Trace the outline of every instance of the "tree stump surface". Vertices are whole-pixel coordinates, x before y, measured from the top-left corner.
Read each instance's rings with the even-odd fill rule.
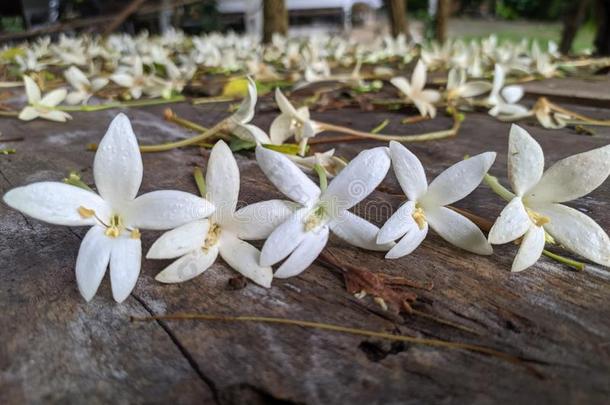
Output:
[[[52,226],[24,216],[2,204],[0,208],[0,325],[0,403],[199,403],[441,403],[606,403],[610,394],[610,274],[607,269],[590,264],[580,273],[543,257],[529,270],[513,275],[509,270],[517,248],[514,244],[494,246],[494,256],[479,256],[457,249],[432,232],[413,254],[397,260],[383,260],[383,254],[354,248],[332,236],[328,248],[342,262],[381,273],[435,284],[431,291],[412,289],[418,296],[415,315],[387,313],[369,297],[359,299],[347,292],[341,274],[316,262],[299,277],[275,281],[269,290],[250,283],[236,290],[229,281],[237,275],[221,259],[194,280],[178,285],[160,285],[153,277],[171,261],[144,260],[135,292],[121,305],[113,302],[107,276],[92,302],[86,304],[77,291],[74,269],[78,246],[87,229]],[[0,119],[0,130],[4,137],[23,137],[25,141],[0,145],[17,149],[16,155],[0,155],[0,192],[35,181],[63,179],[71,169],[82,173],[84,181],[92,185],[93,153],[86,151],[86,144],[99,142],[117,109],[92,113],[74,113],[72,122],[58,124],[39,120],[27,123],[7,118]],[[186,321],[130,322],[130,317],[180,312],[200,312],[229,315],[275,316],[482,345],[515,355],[538,370],[542,377],[501,359],[471,352],[400,343],[291,326],[248,323]],[[495,150],[498,154],[490,172],[507,185],[506,152],[510,124],[497,121],[483,113],[468,113],[459,135],[454,139],[406,145],[422,160],[429,180],[465,156]],[[197,193],[191,174],[194,164],[205,169],[210,151],[192,147],[158,154],[144,154],[144,176],[141,193],[159,189],[177,189]],[[399,122],[414,110],[361,112],[357,108],[314,113],[313,118],[368,131],[388,117],[387,133],[418,133],[451,126],[450,117],[408,125]],[[579,135],[572,129],[546,130],[531,121],[520,123],[542,144],[548,166],[561,158],[610,143],[610,128],[596,128],[597,136]],[[187,130],[163,120],[163,106],[126,110],[141,144],[160,143],[192,135]],[[282,197],[258,168],[252,151],[235,155],[241,172],[240,200],[245,204]],[[380,226],[405,199],[391,170],[381,187],[353,210]],[[570,204],[594,218],[606,230],[610,229],[610,185],[608,181],[591,194]],[[483,185],[456,206],[493,221],[506,203]],[[170,106],[179,115],[210,127],[227,114],[227,104],[192,105],[185,103]],[[384,143],[368,142],[316,145],[318,152],[334,146],[338,155],[351,159],[361,150]],[[266,130],[276,114],[270,94],[260,99],[255,123]],[[610,107],[590,106],[579,98],[578,103],[562,105],[599,118],[610,118]],[[143,231],[143,254],[161,233]],[[471,333],[425,317],[422,313],[470,328]],[[610,81],[597,83],[595,100],[610,88]]]

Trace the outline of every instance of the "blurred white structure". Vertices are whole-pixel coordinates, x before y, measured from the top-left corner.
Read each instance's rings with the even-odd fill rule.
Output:
[[[352,9],[355,5],[360,4],[366,5],[372,9],[379,9],[382,5],[382,0],[285,0],[288,11],[340,10],[342,14],[343,25],[345,30],[351,30]],[[262,0],[218,0],[217,5],[219,13],[234,14],[244,14],[244,20],[247,33],[251,35],[259,35],[262,31]]]

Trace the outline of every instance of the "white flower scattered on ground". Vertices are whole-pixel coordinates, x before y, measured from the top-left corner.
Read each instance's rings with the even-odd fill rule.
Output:
[[[493,244],[503,244],[522,238],[519,249],[512,266],[512,272],[521,271],[533,265],[541,255],[545,245],[545,232],[565,248],[594,262],[606,266],[610,266],[610,239],[604,230],[588,216],[575,209],[561,204],[587,195],[603,183],[610,173],[610,145],[568,157],[557,162],[544,173],[544,156],[540,145],[521,127],[512,125],[509,137],[508,162],[508,177],[515,196],[502,211],[489,233],[489,241]]]
[[[72,66],[64,72],[64,75],[69,84],[75,89],[75,91],[68,93],[66,100],[68,104],[84,104],[98,91],[107,85],[109,81],[107,78],[100,77],[89,80],[87,76],[79,69],[74,66]]]
[[[437,90],[424,89],[426,82],[426,66],[422,60],[420,59],[417,63],[413,72],[410,82],[402,77],[396,77],[391,79],[391,83],[403,93],[407,97],[409,101],[413,102],[423,117],[428,116],[432,118],[436,117],[436,108],[434,104],[440,100],[441,96]]]
[[[252,78],[248,77],[247,91],[246,96],[242,101],[238,109],[226,121],[228,126],[227,130],[242,139],[259,143],[267,144],[271,142],[268,135],[262,130],[249,122],[254,118],[255,108],[257,101],[257,94],[256,85]]]
[[[524,93],[523,87],[516,85],[504,86],[506,73],[502,65],[496,64],[494,69],[494,77],[492,90],[488,98],[488,102],[492,107],[489,111],[489,115],[503,119],[517,119],[529,116],[530,112],[527,108],[517,103],[523,97]]]
[[[399,242],[386,254],[386,258],[395,259],[409,254],[417,248],[426,237],[429,227],[451,244],[471,252],[483,255],[492,255],[492,248],[479,228],[470,220],[446,206],[462,199],[471,193],[480,183],[495,159],[495,152],[487,152],[459,162],[445,170],[428,185],[423,166],[417,157],[399,142],[390,142],[390,150],[393,168],[400,185],[408,199],[390,218],[382,227],[377,238],[377,243],[387,243],[401,238]]]
[[[273,121],[270,128],[270,139],[273,144],[282,144],[291,137],[294,137],[295,141],[300,144],[300,149],[301,155],[303,155],[309,138],[311,138],[323,130],[310,117],[309,109],[306,106],[296,109],[284,95],[278,87],[275,91],[275,100],[281,112]]]
[[[296,155],[285,155],[302,169],[308,172],[314,172],[314,166],[318,165],[323,168],[328,177],[335,177],[347,164],[347,162],[341,158],[334,155],[335,150],[334,148],[317,154],[317,152],[310,156],[304,157]]]
[[[273,184],[286,196],[301,206],[273,231],[263,246],[260,262],[261,266],[271,266],[283,260],[273,277],[282,278],[296,276],[306,269],[318,256],[326,245],[330,231],[349,244],[369,250],[388,250],[393,244],[377,244],[375,240],[379,229],[368,221],[347,210],[361,201],[377,187],[386,175],[390,165],[387,148],[381,147],[363,151],[348,164],[330,183],[326,189],[323,183],[320,188],[311,180],[292,162],[284,155],[264,148],[259,145],[256,149],[256,157],[261,169]]]
[[[109,266],[113,298],[118,302],[125,300],[134,288],[140,272],[141,254],[140,229],[162,230],[169,229],[206,217],[214,211],[214,206],[202,198],[182,191],[155,191],[136,197],[142,180],[143,166],[137,141],[128,118],[120,113],[112,122],[100,143],[94,159],[93,172],[98,193],[60,182],[39,182],[10,190],[4,196],[4,201],[11,207],[29,216],[52,224],[68,226],[91,226],[81,243],[76,263],[76,279],[80,293],[88,301],[93,298]]]
[[[139,99],[146,88],[148,88],[151,84],[151,80],[150,76],[144,73],[144,69],[142,61],[140,57],[136,56],[133,61],[133,65],[127,68],[128,67],[121,68],[110,77],[111,80],[120,86],[125,87],[129,92],[132,98]]]
[[[447,91],[447,100],[454,100],[465,99],[479,96],[491,90],[492,86],[489,82],[481,81],[476,81],[468,82],[466,72],[462,69],[453,68],[449,71],[446,91]]]
[[[56,108],[67,96],[67,91],[64,89],[54,89],[43,97],[40,89],[33,79],[26,75],[23,77],[28,103],[28,105],[22,109],[18,117],[20,120],[29,121],[38,118],[42,118],[53,121],[64,122],[72,118],[68,113],[61,111]]]
[[[153,244],[146,257],[154,259],[178,259],[157,275],[156,280],[166,283],[175,283],[190,280],[207,270],[215,261],[219,254],[228,265],[247,278],[264,287],[270,287],[273,275],[271,267],[259,265],[260,251],[243,240],[265,239],[275,227],[292,213],[293,204],[279,200],[264,201],[236,210],[238,200],[240,181],[239,169],[232,153],[226,143],[219,140],[211,151],[206,174],[206,198],[215,205],[216,210],[209,219],[202,219],[189,223],[165,233]]]

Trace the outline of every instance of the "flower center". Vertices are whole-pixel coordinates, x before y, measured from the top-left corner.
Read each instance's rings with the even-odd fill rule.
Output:
[[[420,207],[416,207],[412,215],[412,217],[417,224],[420,230],[424,229],[426,224],[426,220],[425,211]]]
[[[541,227],[546,224],[550,222],[550,218],[541,214],[538,213],[526,207],[526,211],[528,215],[531,220],[536,226]]]
[[[306,232],[308,232],[318,227],[322,222],[326,215],[326,211],[324,207],[320,205],[311,212],[306,219],[304,223],[304,227]]]
[[[206,251],[217,243],[221,233],[221,226],[216,223],[212,223],[214,224],[211,224],[208,230],[204,244],[202,248]]]
[[[94,210],[87,208],[83,206],[79,206],[78,211],[79,215],[83,218],[95,218],[101,225],[105,227],[105,235],[111,238],[118,238],[123,230],[130,232],[130,237],[133,239],[140,239],[141,235],[139,230],[136,228],[129,228],[124,225],[123,221],[121,216],[117,214],[112,215],[108,224],[103,221],[99,218]]]

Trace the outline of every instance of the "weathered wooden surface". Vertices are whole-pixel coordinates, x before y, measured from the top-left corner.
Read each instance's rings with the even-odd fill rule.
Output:
[[[169,262],[144,260],[141,276],[131,297],[119,305],[112,300],[107,279],[92,302],[86,304],[77,291],[73,269],[79,244],[86,230],[52,226],[27,218],[3,205],[0,209],[0,324],[0,403],[168,403],[246,403],[281,402],[338,404],[349,403],[607,403],[610,390],[610,272],[593,264],[580,274],[543,257],[532,269],[514,275],[509,270],[516,246],[496,246],[494,256],[482,257],[458,250],[432,233],[412,255],[395,261],[383,260],[383,254],[361,251],[332,238],[330,247],[339,260],[381,272],[434,283],[433,291],[418,290],[417,310],[474,329],[476,335],[417,316],[390,317],[368,298],[360,300],[346,293],[340,274],[316,264],[299,277],[275,282],[269,290],[250,284],[236,291],[227,284],[236,274],[219,259],[208,271],[190,282],[178,285],[161,285],[153,277]],[[90,185],[93,153],[83,151],[88,143],[98,142],[116,111],[74,114],[74,120],[66,124],[0,119],[0,130],[6,137],[25,137],[25,141],[15,144],[17,155],[0,156],[0,191],[39,180],[61,180],[69,170],[79,170]],[[544,375],[543,379],[507,362],[474,353],[386,342],[295,327],[252,324],[185,322],[130,323],[129,315],[199,312],[276,316],[340,324],[388,332],[481,344],[520,356]],[[506,183],[506,155],[509,124],[498,122],[480,113],[469,114],[460,134],[456,139],[410,145],[426,167],[429,180],[465,155],[491,150],[499,152],[491,172]],[[145,175],[141,192],[167,188],[196,191],[190,175],[193,163],[205,167],[209,152],[190,148],[144,156]],[[413,133],[449,126],[448,118],[406,126],[399,123],[406,113],[346,110],[315,113],[313,118],[369,130],[387,117],[392,120],[387,132]],[[523,124],[542,145],[548,162],[610,142],[610,129],[599,129],[596,137],[578,135],[572,130],[549,131],[528,123]],[[186,136],[188,132],[162,120],[162,107],[126,110],[141,143],[156,143]],[[236,156],[242,174],[241,197],[245,204],[280,196],[259,170],[251,152]],[[389,174],[381,189],[354,210],[380,224],[401,203],[397,181]],[[574,204],[610,230],[609,182]],[[483,185],[458,206],[492,220],[500,211],[504,203]],[[191,106],[184,104],[172,106],[181,115],[209,126],[226,114],[226,105]],[[270,97],[265,98],[255,122],[266,129],[274,115]],[[336,146],[338,154],[351,159],[360,149],[381,143],[363,142]],[[610,113],[595,107],[573,107],[580,112],[608,118]],[[143,233],[144,252],[159,233]]]

